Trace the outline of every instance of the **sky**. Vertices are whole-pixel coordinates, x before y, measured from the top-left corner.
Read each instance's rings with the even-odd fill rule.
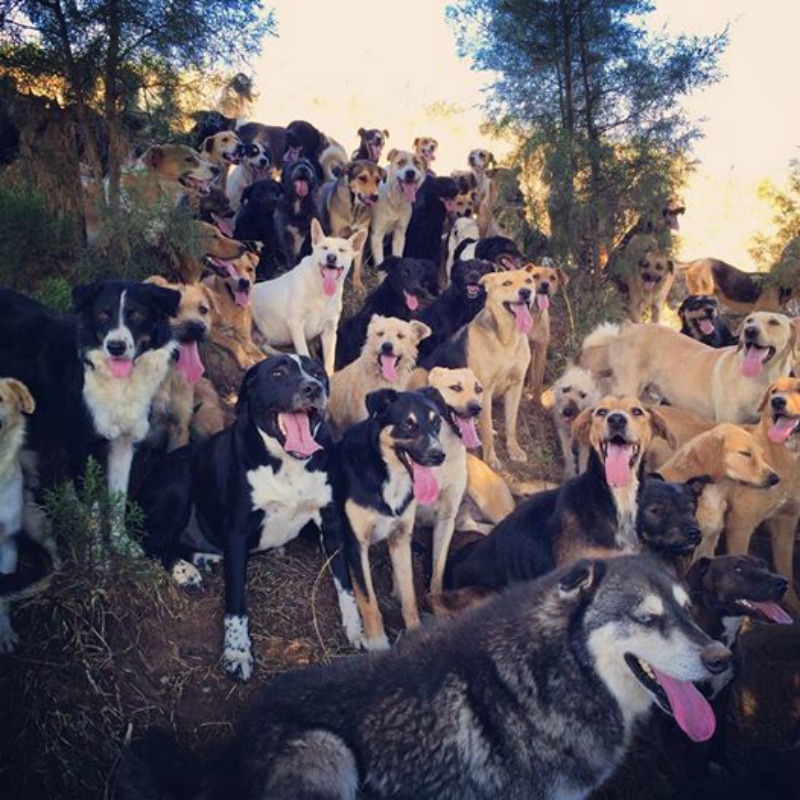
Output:
[[[480,133],[482,92],[490,77],[471,70],[468,62],[457,57],[454,34],[445,19],[445,0],[335,0],[268,0],[278,20],[278,37],[266,40],[262,54],[252,65],[259,96],[252,118],[270,124],[285,124],[294,119],[306,119],[339,141],[349,153],[357,144],[356,130],[361,126],[385,128],[390,132],[389,147],[409,148],[415,136],[430,135],[439,140],[439,155],[434,167],[441,174],[465,168],[468,150],[488,143]],[[688,98],[684,106],[692,118],[701,120],[705,136],[694,148],[699,167],[684,195],[688,212],[683,216],[679,257],[686,259],[714,256],[746,269],[754,268],[747,249],[753,235],[770,229],[771,209],[758,195],[758,185],[765,177],[783,185],[791,158],[800,156],[800,93],[797,88],[799,4],[796,0],[767,0],[762,5],[749,0],[657,0],[648,24],[657,31],[663,27],[671,34],[712,34],[729,25],[730,42],[721,60],[724,80]],[[504,144],[491,141],[490,148],[502,158]]]

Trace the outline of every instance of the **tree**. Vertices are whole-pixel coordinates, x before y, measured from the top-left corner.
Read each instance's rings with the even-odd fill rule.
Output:
[[[107,167],[112,199],[117,193],[125,147],[123,134],[125,113],[135,108],[138,96],[149,86],[160,85],[165,101],[171,100],[178,72],[191,69],[205,75],[211,69],[240,63],[260,51],[263,38],[274,29],[273,15],[266,12],[261,0],[206,0],[202,3],[191,0],[0,0],[0,58],[7,74],[33,76],[42,85],[48,85],[73,107],[85,156],[96,177],[101,177],[104,159],[101,155],[94,120],[98,113],[105,121],[108,143]]]
[[[446,9],[456,32],[461,54],[471,57],[475,68],[496,73],[485,108],[494,127],[518,137],[521,157],[539,157],[549,189],[548,206],[552,236],[557,249],[584,262],[582,242],[586,240],[595,264],[603,247],[608,247],[627,217],[625,209],[651,191],[669,195],[688,166],[688,147],[701,132],[688,122],[678,103],[681,97],[720,78],[716,63],[727,42],[727,32],[708,37],[670,37],[648,33],[643,20],[654,8],[648,0],[461,0]]]

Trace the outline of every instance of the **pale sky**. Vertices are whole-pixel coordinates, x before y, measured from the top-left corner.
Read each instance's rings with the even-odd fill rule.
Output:
[[[444,0],[335,0],[267,0],[277,15],[279,38],[267,39],[261,58],[253,64],[259,99],[253,117],[268,124],[286,124],[292,119],[306,119],[341,142],[348,152],[355,148],[357,127],[378,127],[390,130],[389,147],[409,148],[415,136],[432,135],[439,140],[439,157],[434,166],[440,174],[466,167],[467,151],[486,142],[479,132],[481,92],[488,78],[469,69],[469,63],[456,57],[454,37],[444,18]],[[750,237],[769,228],[770,210],[757,196],[757,184],[765,177],[784,182],[790,158],[800,156],[800,93],[797,89],[800,5],[796,0],[722,0],[711,4],[697,0],[656,0],[657,11],[651,18],[654,29],[666,25],[669,33],[713,33],[730,24],[730,43],[720,63],[726,79],[689,99],[685,106],[695,118],[704,118],[705,138],[694,147],[701,166],[685,194],[688,209],[682,221],[682,258],[714,256],[748,269],[753,263],[746,251]],[[504,151],[501,143],[490,145],[498,156]]]

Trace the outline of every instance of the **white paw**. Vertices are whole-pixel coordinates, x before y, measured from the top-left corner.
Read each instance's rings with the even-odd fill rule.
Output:
[[[526,463],[528,459],[527,455],[524,450],[518,448],[510,449],[509,453],[510,457],[513,461],[522,463]]]
[[[226,615],[224,619],[224,646],[221,661],[223,668],[232,679],[239,681],[248,681],[253,674],[254,662],[248,628],[248,616]]]
[[[390,644],[385,633],[379,636],[368,638],[364,637],[362,644],[365,650],[372,652],[373,651],[382,651],[390,649]]]
[[[201,573],[194,565],[180,558],[173,566],[171,570],[171,576],[179,586],[190,591],[202,587],[203,579]]]
[[[213,574],[215,567],[223,562],[223,556],[211,553],[194,553],[192,556],[192,563],[200,572],[207,574]]]
[[[254,658],[249,650],[245,651],[235,650],[224,648],[221,660],[223,668],[230,678],[237,681],[244,682],[248,681],[252,675],[254,667]]]
[[[501,461],[496,455],[492,454],[492,455],[484,459],[493,470],[498,471],[502,470],[503,466]]]

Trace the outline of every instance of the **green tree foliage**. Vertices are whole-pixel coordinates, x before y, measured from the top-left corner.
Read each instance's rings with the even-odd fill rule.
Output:
[[[644,20],[654,7],[648,0],[462,0],[448,7],[447,13],[456,32],[461,54],[470,57],[476,69],[491,71],[495,76],[487,94],[486,106],[492,125],[515,136],[521,143],[518,154],[524,161],[535,160],[548,189],[547,207],[551,234],[557,251],[580,262],[596,261],[602,248],[609,248],[624,226],[630,223],[630,209],[643,208],[654,196],[673,193],[689,166],[688,148],[700,132],[688,120],[678,104],[684,95],[719,79],[717,60],[727,42],[727,32],[707,37],[673,37],[648,31]]]

